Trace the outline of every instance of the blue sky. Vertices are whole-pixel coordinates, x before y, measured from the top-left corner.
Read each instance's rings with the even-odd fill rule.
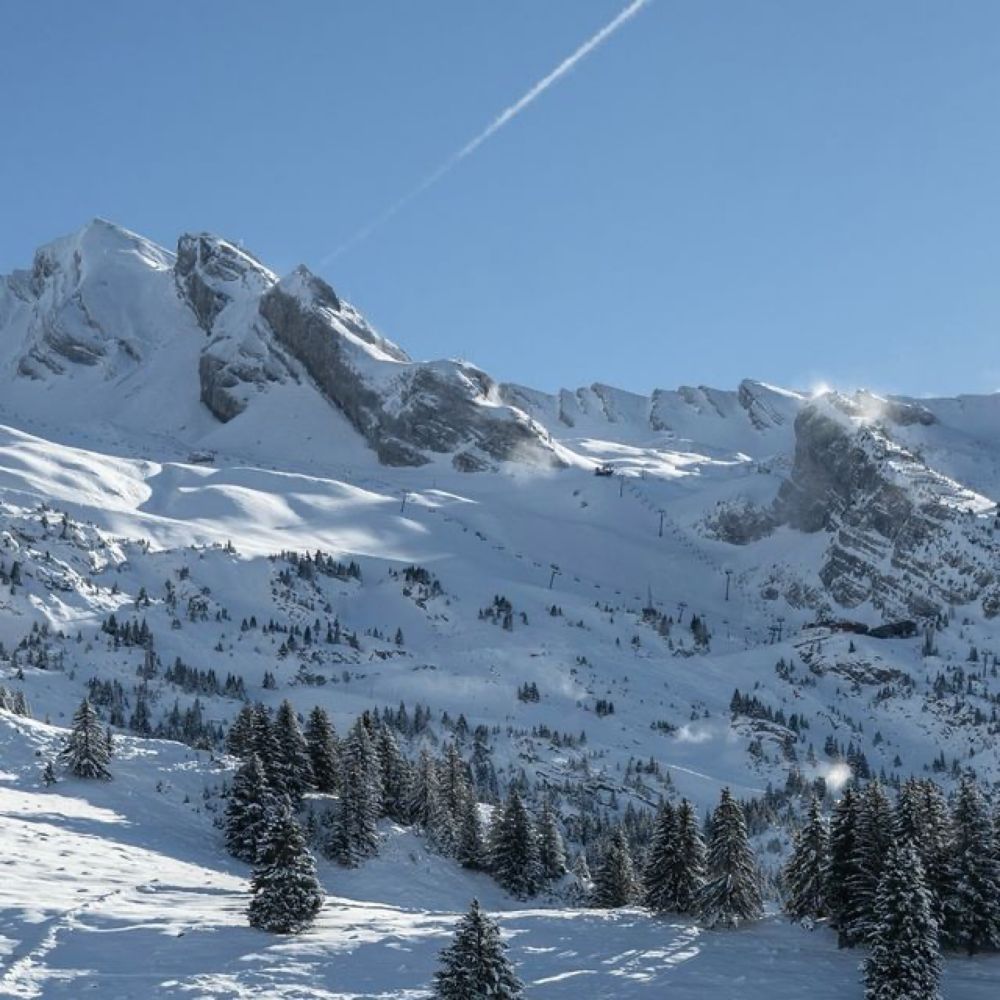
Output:
[[[318,270],[416,357],[466,356],[498,377],[550,389],[602,381],[642,391],[689,382],[729,386],[746,376],[806,388],[820,383],[924,394],[1000,389],[1000,5],[993,0],[838,0],[656,0],[554,87],[372,236]],[[5,0],[0,27],[0,272],[27,264],[34,247],[100,214],[171,246],[181,231],[208,229],[238,240],[279,270],[319,262],[439,165],[625,6],[624,0],[323,0],[276,5],[244,0],[97,3]]]

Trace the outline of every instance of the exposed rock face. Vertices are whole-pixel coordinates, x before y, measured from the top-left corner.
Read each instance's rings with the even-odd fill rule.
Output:
[[[860,491],[874,491],[879,485],[879,477],[872,462],[842,422],[832,417],[816,406],[808,406],[795,419],[796,441],[792,476],[781,485],[775,512],[780,519],[798,530],[814,532],[829,526],[833,514],[847,508]]]
[[[860,403],[830,394],[805,408],[795,420],[796,444],[792,475],[781,487],[773,510],[777,519],[805,532],[827,531],[832,536],[819,576],[836,603],[851,608],[870,600],[877,608],[896,614],[928,615],[937,613],[944,605],[980,599],[1000,572],[1000,549],[992,538],[986,514],[992,503],[927,468],[918,457],[892,440],[885,426],[866,424]]]
[[[705,529],[710,536],[734,545],[746,545],[764,538],[772,532],[778,523],[773,512],[769,509],[759,507],[747,500],[721,504],[705,517]]]
[[[489,460],[530,459],[556,463],[554,451],[546,442],[544,431],[513,407],[500,405],[492,380],[476,368],[454,362],[415,364],[395,345],[376,334],[354,310],[342,303],[328,285],[302,267],[267,291],[260,301],[260,311],[281,347],[302,366],[326,397],[341,409],[387,465],[420,465],[428,461],[428,453],[455,453],[454,465],[465,472],[488,467]]]
[[[210,339],[200,355],[198,367],[201,400],[220,421],[228,422],[244,411],[256,392],[269,383],[285,381],[296,376],[282,353],[274,348],[269,332],[248,303],[253,303],[278,281],[276,276],[250,254],[228,242],[208,234],[186,234],[179,239],[174,274],[178,292]]]
[[[197,235],[184,235],[179,239],[174,274],[183,298],[188,302],[200,325],[206,333],[211,334],[214,321],[232,297],[220,288],[219,284],[237,280],[243,276],[243,268],[239,266],[237,255],[231,246],[205,234]]]

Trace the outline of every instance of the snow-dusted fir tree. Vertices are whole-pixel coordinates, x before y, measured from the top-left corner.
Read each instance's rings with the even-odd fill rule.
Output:
[[[409,822],[409,800],[412,776],[410,763],[401,751],[391,730],[384,723],[378,730],[375,742],[375,747],[379,762],[382,791],[382,814],[399,823]]]
[[[941,963],[938,942],[938,928],[932,912],[932,901],[918,854],[909,843],[888,847],[882,874],[875,896],[869,941],[871,950],[864,966],[867,1000],[938,1000]]]
[[[955,869],[952,847],[953,835],[949,810],[942,791],[932,780],[909,778],[901,787],[894,810],[894,836],[898,843],[910,843],[920,857],[928,887],[932,897],[934,913],[940,930],[944,935],[948,922],[945,908],[952,898]]]
[[[537,825],[537,837],[541,878],[545,881],[554,881],[560,879],[566,872],[566,855],[562,836],[559,829],[557,815],[547,795],[543,802]]]
[[[469,787],[461,805],[461,811],[456,832],[455,856],[462,866],[471,869],[480,869],[486,865],[487,855],[482,823],[474,791]]]
[[[406,810],[410,822],[417,826],[422,827],[427,825],[429,814],[429,806],[428,802],[431,792],[431,787],[438,784],[438,774],[436,766],[428,750],[424,747],[420,752],[412,772]]]
[[[966,951],[970,955],[986,948],[1000,947],[1000,865],[991,814],[976,783],[969,778],[963,778],[956,797],[952,819],[954,838],[952,849],[954,876],[951,901],[945,906],[950,918],[947,936],[949,943]]]
[[[674,903],[673,882],[674,867],[677,850],[677,820],[675,808],[665,800],[658,809],[643,871],[643,904],[657,914],[672,911]]]
[[[443,855],[450,856],[455,853],[457,842],[457,831],[453,821],[453,814],[440,781],[440,772],[435,767],[430,774],[426,792],[426,818],[422,827],[430,846]]]
[[[834,808],[831,824],[829,862],[825,895],[831,922],[838,931],[838,947],[846,947],[852,944],[849,925],[851,900],[850,887],[857,876],[858,866],[856,847],[856,837],[858,802],[853,786],[848,785]]]
[[[340,766],[338,744],[336,734],[327,712],[318,704],[311,712],[307,720],[304,734],[309,755],[315,786],[318,791],[329,794],[337,791]]]
[[[784,878],[787,895],[785,906],[786,912],[795,920],[817,919],[827,916],[826,892],[829,863],[829,830],[816,795],[811,798],[805,823],[796,836],[792,854],[784,870]]]
[[[923,778],[920,782],[922,794],[923,829],[919,844],[914,844],[923,863],[928,887],[932,892],[939,929],[943,934],[948,917],[947,910],[956,871],[951,849],[954,837],[951,817],[946,799],[941,789],[933,780]]]
[[[758,919],[762,916],[762,902],[754,855],[750,846],[743,808],[732,796],[728,788],[724,788],[711,820],[707,860],[707,878],[700,895],[700,910],[702,918],[709,927],[734,927],[742,922]]]
[[[281,753],[276,736],[267,708],[258,702],[254,707],[253,729],[250,750],[258,755],[269,781],[273,787],[280,789],[284,778]]]
[[[489,830],[488,845],[490,869],[499,884],[512,894],[522,898],[534,895],[538,891],[540,880],[540,867],[537,842],[534,825],[516,788],[512,788],[503,806],[496,810]]]
[[[845,930],[849,943],[855,944],[866,942],[871,932],[874,915],[875,896],[890,846],[895,842],[893,810],[884,789],[879,780],[868,782],[860,796],[855,829],[855,855],[856,869],[847,887],[849,894],[848,915]]]
[[[254,737],[256,714],[255,706],[246,703],[239,711],[228,729],[226,736],[226,748],[229,753],[240,758],[247,758],[254,748]]]
[[[378,847],[377,821],[380,813],[381,792],[378,760],[365,722],[360,717],[355,723],[343,745],[341,756],[340,801],[329,852],[342,864],[353,867],[377,853]]]
[[[672,896],[670,909],[680,914],[692,915],[698,912],[702,890],[706,876],[706,850],[695,809],[688,800],[683,799],[676,810],[676,849],[671,867],[669,882]]]
[[[260,758],[252,752],[236,773],[230,786],[225,813],[225,839],[227,850],[235,857],[248,863],[256,862],[276,807],[275,796],[268,784]]]
[[[921,780],[911,777],[903,782],[898,792],[893,812],[893,828],[896,841],[900,843],[910,842],[920,854],[919,844],[925,833],[924,805]]]
[[[290,702],[286,699],[280,705],[273,724],[273,731],[279,754],[282,779],[277,786],[283,793],[287,794],[294,808],[298,808],[306,791],[314,786],[314,779],[309,751],[294,710]]]
[[[73,719],[73,725],[60,756],[61,761],[73,775],[81,778],[110,780],[112,776],[110,769],[110,757],[106,737],[96,713],[90,703],[89,699],[85,698],[75,713]]]
[[[594,874],[591,898],[592,904],[597,907],[610,909],[630,905],[636,901],[639,889],[627,839],[623,828],[619,826],[611,837],[607,844],[598,867]]]
[[[459,921],[453,940],[439,955],[440,968],[435,977],[433,996],[439,1000],[516,1000],[521,997],[523,988],[506,954],[506,946],[502,940],[498,924],[483,912],[477,900],[473,899],[469,912]]]
[[[149,736],[152,732],[152,723],[149,705],[147,684],[144,682],[137,687],[136,692],[135,706],[129,718],[129,728],[135,733],[141,736]]]
[[[448,744],[438,765],[439,784],[444,804],[452,819],[453,824],[457,823],[462,801],[470,784],[469,769],[454,742]]]
[[[285,799],[276,804],[251,880],[252,899],[247,910],[251,926],[278,933],[297,933],[311,925],[323,904],[324,894],[316,874],[315,861],[306,846],[302,832]]]

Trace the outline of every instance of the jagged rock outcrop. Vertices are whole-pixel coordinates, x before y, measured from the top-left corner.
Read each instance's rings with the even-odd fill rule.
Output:
[[[265,288],[277,280],[267,269],[248,253],[219,238],[204,234],[182,234],[178,243],[174,274],[179,289],[194,313],[200,326],[211,335],[215,319],[232,300],[234,292],[224,290],[226,285],[241,285],[245,288]]]
[[[768,508],[763,508],[744,498],[736,501],[721,503],[706,515],[703,523],[706,532],[709,536],[734,545],[746,545],[768,536],[779,523],[773,511]]]
[[[353,308],[340,301],[329,285],[301,267],[263,294],[259,309],[281,347],[302,366],[326,398],[342,410],[386,465],[419,465],[428,462],[428,453],[454,453],[454,466],[465,472],[489,467],[491,461],[526,460],[558,464],[554,449],[547,441],[544,430],[515,408],[501,404],[492,379],[475,367],[457,362],[413,363],[401,349],[373,331]]]
[[[888,426],[899,412],[885,411],[886,423],[869,423],[867,402],[830,394],[805,407],[795,421],[796,443],[792,473],[782,485],[773,509],[776,519],[804,532],[827,531],[831,537],[819,576],[833,599],[842,606],[854,607],[868,601],[885,612],[933,616],[945,606],[980,599],[1000,573],[1000,550],[991,534],[990,502],[930,469],[914,454],[893,440]],[[907,409],[903,419],[925,420]]]
[[[220,421],[229,422],[245,410],[257,392],[270,383],[279,383],[295,378],[295,373],[281,352],[275,349],[269,332],[256,313],[256,303],[277,281],[276,275],[243,249],[210,234],[183,234],[178,241],[174,275],[179,295],[210,339],[197,360],[201,400]]]

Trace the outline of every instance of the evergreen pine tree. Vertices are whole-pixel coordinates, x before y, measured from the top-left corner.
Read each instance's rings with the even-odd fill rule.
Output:
[[[231,724],[226,735],[226,751],[232,755],[245,760],[253,750],[256,715],[255,706],[248,704],[244,704]]]
[[[669,881],[671,897],[669,901],[671,910],[680,914],[693,915],[698,911],[703,886],[705,881],[706,851],[695,810],[685,798],[676,810],[676,847],[669,875]]]
[[[251,926],[278,933],[296,933],[310,926],[323,904],[324,894],[316,874],[315,861],[307,848],[300,828],[285,800],[276,806],[251,879],[252,899],[247,910]]]
[[[479,869],[485,865],[487,855],[479,809],[479,805],[471,788],[465,794],[461,809],[456,836],[455,856],[464,868]]]
[[[856,845],[856,834],[858,805],[857,796],[852,786],[847,786],[841,798],[835,806],[831,825],[829,862],[825,895],[831,922],[838,931],[838,947],[846,947],[853,944],[849,930],[851,902],[850,887],[856,879],[858,868]]]
[[[923,785],[918,779],[912,777],[903,782],[899,790],[893,813],[895,839],[900,845],[909,841],[920,854],[919,842],[923,839],[925,831]]]
[[[668,801],[663,801],[657,813],[643,871],[643,904],[657,914],[671,911],[674,904],[673,877],[678,845],[678,829],[676,812]]]
[[[454,743],[450,743],[445,749],[438,771],[440,788],[445,806],[452,818],[453,823],[457,822],[462,800],[470,784],[468,767]]]
[[[937,785],[932,780],[911,778],[904,782],[898,797],[894,813],[894,833],[898,843],[910,843],[920,858],[924,871],[928,889],[932,895],[933,912],[942,935],[951,921],[947,911],[954,896],[953,889],[955,870],[952,843],[951,819],[945,799]]]
[[[409,800],[411,784],[411,766],[401,751],[391,730],[384,723],[379,729],[376,739],[376,750],[379,762],[382,788],[382,814],[399,823],[409,822]]]
[[[623,907],[635,902],[638,894],[639,887],[637,882],[627,839],[623,828],[618,826],[607,845],[593,880],[592,901],[594,906],[607,909]]]
[[[559,828],[556,813],[549,798],[545,797],[537,823],[537,838],[539,853],[540,874],[543,881],[552,881],[560,879],[566,872],[566,859],[564,843]]]
[[[829,831],[825,820],[821,813],[818,799],[814,795],[811,799],[805,824],[796,836],[792,855],[784,871],[784,879],[788,894],[785,905],[786,912],[795,920],[818,919],[827,915],[826,893],[829,862]]]
[[[328,794],[337,792],[340,766],[336,734],[327,712],[321,707],[317,705],[310,714],[306,723],[305,736],[315,785],[318,791]]]
[[[149,709],[146,684],[144,683],[137,687],[135,706],[129,720],[129,726],[132,731],[143,736],[149,736],[152,732],[152,723]]]
[[[846,935],[851,944],[866,942],[870,936],[874,912],[875,896],[890,846],[895,842],[892,808],[880,782],[875,780],[868,783],[860,796],[855,831],[855,852],[856,870],[847,887],[850,896]]]
[[[329,852],[343,864],[353,868],[378,852],[377,822],[380,810],[379,764],[366,726],[360,717],[355,723],[343,745],[341,757],[340,803]]]
[[[975,782],[969,778],[962,778],[953,810],[954,841],[953,845],[954,883],[949,907],[950,925],[946,932],[949,943],[965,950],[971,955],[985,948],[1000,946],[1000,866],[998,862],[991,815]]]
[[[433,996],[439,1000],[515,1000],[522,996],[523,985],[518,979],[506,954],[506,947],[501,938],[498,925],[481,910],[478,901],[474,899],[468,913],[459,921],[453,940],[439,955],[440,968],[435,977]]]
[[[73,775],[81,778],[111,780],[111,775],[109,766],[110,756],[106,738],[98,718],[90,703],[89,699],[85,698],[74,715],[72,728],[59,757]]]
[[[491,751],[486,741],[487,737],[485,726],[477,726],[474,733],[471,766],[476,793],[478,800],[493,804],[499,802],[499,783],[491,757]]]
[[[420,752],[412,775],[406,809],[410,822],[419,827],[426,827],[429,817],[430,811],[428,799],[431,794],[431,786],[437,784],[438,778],[437,770],[433,760],[428,751],[424,748]]]
[[[898,846],[890,844],[875,897],[870,937],[871,951],[864,965],[867,1000],[939,1000],[940,956],[938,948],[938,929],[933,915],[931,895],[927,889],[919,856],[908,842]]]
[[[442,854],[450,856],[455,853],[457,838],[457,831],[453,821],[453,815],[440,780],[440,770],[435,766],[428,776],[429,780],[426,795],[426,819],[423,825],[423,829],[428,841],[433,848]]]
[[[705,923],[711,927],[735,927],[741,922],[761,918],[763,909],[754,856],[749,844],[745,816],[742,806],[733,798],[728,788],[724,788],[718,805],[711,818],[711,828],[707,859],[707,878],[700,895],[700,910]]]
[[[300,808],[304,793],[314,786],[315,780],[313,775],[310,754],[293,708],[286,698],[279,707],[273,726],[273,734],[278,748],[279,760],[277,767],[283,779],[275,787],[289,796],[293,809]]]
[[[254,707],[252,735],[247,753],[252,752],[258,755],[272,788],[282,789],[284,778],[284,769],[280,750],[267,708],[259,702]]]
[[[533,823],[516,788],[512,787],[502,808],[495,810],[488,837],[488,848],[490,868],[499,884],[513,895],[524,898],[534,895],[538,890],[540,878],[540,867],[537,842]]]
[[[274,794],[268,785],[259,757],[253,752],[236,773],[231,784],[226,804],[225,819],[225,839],[227,851],[235,857],[249,864],[256,861],[276,807]]]

